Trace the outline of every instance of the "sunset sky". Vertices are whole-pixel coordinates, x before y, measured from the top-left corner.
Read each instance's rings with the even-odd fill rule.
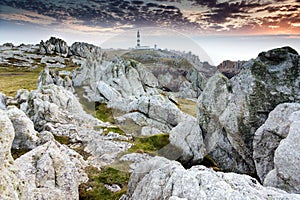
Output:
[[[25,43],[38,43],[41,39],[46,40],[52,35],[60,37],[70,43],[77,41],[83,41],[106,47],[116,47],[116,36],[124,37],[127,41],[119,43],[121,49],[133,46],[136,29],[140,29],[144,35],[143,41],[149,45],[156,43],[163,48],[176,48],[177,35],[183,34],[182,39],[192,41],[201,46],[211,59],[215,65],[226,59],[248,59],[256,56],[260,51],[275,47],[288,45],[300,51],[300,0],[169,0],[82,0],[69,0],[65,1],[59,0],[0,0],[0,43],[11,42],[16,44]],[[146,40],[148,35],[149,39],[154,30],[157,37],[161,37],[161,41],[169,40],[169,44],[157,41]],[[177,49],[189,50],[188,46],[184,47],[185,42],[178,42]]]

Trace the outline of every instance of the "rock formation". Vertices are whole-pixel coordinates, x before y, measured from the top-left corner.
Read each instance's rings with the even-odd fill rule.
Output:
[[[25,183],[18,177],[19,171],[14,164],[13,159],[11,155],[11,148],[14,137],[14,128],[12,124],[5,111],[0,109],[0,166],[0,199],[14,199],[18,200],[25,196],[24,192]]]
[[[79,199],[78,190],[79,184],[87,181],[87,176],[84,171],[84,169],[87,165],[83,159],[79,154],[55,141],[50,141],[47,143],[38,147],[17,159],[16,159],[15,163],[18,168],[23,171],[28,182],[27,188],[26,188],[29,194],[29,199],[62,199],[74,200]]]
[[[203,166],[194,166],[187,170],[182,167],[181,164],[175,161],[171,161],[161,157],[156,157],[139,165],[133,172],[130,178],[127,194],[121,198],[122,200],[157,199],[189,199],[193,200],[200,199],[219,199],[245,199],[249,198],[256,199],[300,199],[300,195],[293,194],[289,194],[279,189],[263,187],[259,182],[250,176],[231,173],[216,172]]]
[[[298,168],[300,157],[298,153],[299,147],[298,143],[300,137],[299,133],[300,109],[300,104],[292,103],[279,104],[270,114],[268,118],[264,124],[256,131],[253,143],[254,151],[254,159],[258,176],[265,185],[270,186],[277,187],[293,193],[300,193],[299,187],[300,185],[300,181],[299,177],[294,175],[299,173]]]
[[[253,158],[253,146],[252,144],[255,131],[265,122],[269,113],[279,104],[285,102],[300,102],[300,89],[299,84],[300,80],[299,69],[299,54],[289,47],[285,47],[278,49],[274,49],[267,52],[260,53],[256,60],[251,60],[243,65],[241,72],[230,80],[221,74],[217,74],[208,81],[206,88],[201,95],[199,99],[199,123],[202,129],[205,144],[207,152],[218,164],[220,168],[226,171],[231,171],[252,174],[256,174]]]
[[[69,48],[66,42],[58,38],[52,37],[50,39],[45,42],[41,41],[40,44],[40,53],[42,54],[46,54],[46,55],[50,54],[50,55],[54,54],[58,54],[64,56],[64,57],[68,56],[69,52]]]
[[[13,149],[33,149],[38,146],[38,145],[40,141],[39,140],[38,133],[35,131],[33,122],[27,117],[25,113],[16,107],[14,106],[9,106],[7,109],[7,113],[13,125],[15,131],[15,135],[14,140],[12,146]]]
[[[231,78],[236,75],[241,71],[242,67],[242,66],[245,62],[246,61],[241,61],[233,62],[235,61],[225,60],[227,61],[223,61],[221,64],[220,63],[217,67],[220,72],[228,78],[230,79]]]
[[[91,44],[80,42],[76,42],[71,45],[70,50],[72,54],[72,55],[77,56],[84,58],[86,58],[91,54],[101,54],[101,48]]]

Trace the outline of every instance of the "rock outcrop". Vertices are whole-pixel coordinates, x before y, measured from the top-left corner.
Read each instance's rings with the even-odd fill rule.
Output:
[[[41,88],[42,86],[46,86],[52,84],[59,86],[61,86],[68,90],[72,92],[74,92],[74,90],[71,78],[67,75],[64,75],[64,77],[60,76],[60,72],[55,70],[48,70],[50,69],[46,67],[45,69],[41,71],[37,82],[37,88]]]
[[[12,124],[5,111],[0,110],[0,166],[0,199],[14,199],[18,200],[25,196],[24,191],[25,184],[18,176],[19,171],[14,164],[13,159],[11,155],[11,148],[14,137],[14,128]]]
[[[259,54],[258,58],[245,63],[240,73],[229,80],[221,74],[217,74],[208,81],[206,88],[201,95],[199,99],[199,123],[203,132],[204,141],[208,155],[212,157],[218,164],[220,168],[226,171],[231,171],[252,174],[256,173],[253,157],[253,139],[255,131],[265,122],[269,114],[278,104],[286,102],[300,102],[300,89],[299,84],[300,80],[299,67],[299,56],[296,51],[287,46],[282,48],[276,49],[265,52]]]
[[[182,154],[180,158],[178,158],[183,164],[191,166],[191,165],[199,163],[202,161],[205,155],[205,148],[200,127],[195,118],[192,117],[180,123],[177,126],[170,131],[170,137],[169,135],[170,144],[182,149]]]
[[[71,45],[70,50],[72,54],[72,55],[77,56],[84,58],[86,58],[91,54],[96,54],[100,55],[102,52],[101,53],[101,48],[94,45],[82,42],[76,42]]]
[[[24,172],[28,184],[26,189],[29,194],[29,199],[62,199],[74,200],[79,199],[78,188],[79,184],[87,181],[88,179],[83,169],[87,166],[83,158],[79,154],[65,146],[62,145],[55,141],[50,141],[47,143],[38,147],[26,154],[22,156],[15,161],[17,167]]]
[[[231,78],[236,75],[241,71],[242,67],[242,65],[246,62],[244,61],[238,61],[234,62],[234,61],[227,60],[225,61],[224,61],[220,64],[217,66],[218,70],[228,78],[230,79]]]
[[[70,51],[68,46],[66,42],[61,39],[53,37],[50,38],[50,39],[45,42],[41,41],[40,44],[40,53],[43,54],[48,54],[52,55],[53,54],[57,54],[61,55],[65,57],[68,56],[68,55]]]
[[[300,178],[294,174],[300,174],[298,167],[300,163],[299,147],[299,143],[300,137],[299,133],[300,127],[300,104],[293,103],[279,104],[269,115],[269,116],[265,123],[256,131],[253,143],[254,147],[254,159],[257,171],[257,173],[264,185],[269,186],[277,187],[293,193],[300,193]]]
[[[290,120],[290,116],[294,113],[300,110],[300,104],[291,103],[279,104],[270,114],[268,118],[264,124],[256,131],[253,142],[253,146],[254,150],[253,155],[258,176],[263,183],[266,176],[274,167],[274,157],[275,151],[278,147],[281,141],[289,135],[290,127],[293,122]]]
[[[15,134],[14,140],[12,146],[13,149],[33,149],[39,145],[40,140],[38,136],[38,132],[35,131],[33,122],[27,117],[25,113],[16,107],[14,106],[9,106],[7,110],[7,113],[12,123],[14,128]]]
[[[216,172],[203,166],[194,166],[186,171],[177,161],[170,161],[164,158],[156,157],[139,165],[133,172],[130,178],[127,194],[120,199],[124,200],[155,199],[189,199],[193,200],[202,199],[251,199],[300,199],[300,195],[293,194],[289,194],[279,189],[264,187],[256,180],[250,176],[231,173]]]

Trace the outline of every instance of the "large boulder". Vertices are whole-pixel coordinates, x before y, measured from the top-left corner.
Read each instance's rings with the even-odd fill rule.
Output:
[[[300,110],[300,104],[294,103],[286,103],[278,105],[270,114],[268,118],[264,124],[255,132],[253,143],[253,156],[255,163],[257,174],[263,183],[265,178],[270,171],[274,169],[274,157],[275,151],[278,147],[281,141],[289,135],[290,127],[293,122],[290,117],[293,113]],[[291,162],[287,162],[287,164],[292,164]],[[290,160],[294,162],[294,159]]]
[[[138,166],[133,172],[129,181],[127,194],[120,199],[124,200],[155,199],[188,199],[192,200],[201,199],[205,200],[208,199],[257,199],[300,199],[300,195],[293,194],[289,194],[284,191],[277,189],[264,187],[256,180],[250,176],[231,173],[216,172],[203,166],[194,166],[186,171],[177,161],[170,161],[164,158],[156,157],[138,165]]]
[[[205,155],[205,148],[202,136],[202,132],[198,123],[196,119],[192,117],[190,117],[190,118],[180,123],[170,131],[170,137],[169,135],[170,144],[174,145],[174,146],[179,148],[182,149],[182,154],[179,159],[181,163],[188,165],[196,164],[201,162]]]
[[[14,127],[15,133],[15,137],[12,146],[13,149],[32,149],[36,147],[39,144],[40,140],[38,136],[38,132],[35,131],[33,122],[27,117],[25,113],[16,107],[14,106],[9,106],[7,110],[7,113]]]
[[[70,51],[69,48],[67,44],[64,40],[58,38],[52,37],[50,39],[45,42],[43,42],[43,39],[40,43],[40,53],[43,54],[50,55],[54,54],[58,54],[67,57]]]
[[[82,42],[76,42],[71,45],[70,50],[72,54],[73,55],[78,56],[83,58],[87,58],[91,53],[94,54],[99,54],[99,56],[102,52],[101,53],[101,48],[94,45]]]
[[[14,128],[8,116],[5,112],[0,109],[0,166],[0,199],[16,199],[14,200],[23,199],[27,199],[24,191],[25,184],[25,180],[20,178],[18,175],[19,171],[14,164],[13,159],[11,155],[11,148],[13,140],[15,135],[14,132]]]
[[[208,155],[216,161],[220,168],[226,171],[233,171],[242,173],[255,174],[256,172],[253,157],[253,139],[255,131],[265,122],[269,114],[278,104],[286,102],[300,102],[300,89],[299,84],[300,80],[299,67],[299,56],[296,51],[287,46],[279,49],[274,49],[267,52],[260,53],[258,57],[244,64],[240,73],[229,80],[222,74],[218,73],[208,81],[205,89],[199,98],[198,113],[199,123],[203,132],[204,141]]]
[[[84,171],[84,169],[87,165],[83,159],[79,154],[63,145],[62,145],[55,141],[50,141],[38,147],[17,159],[16,159],[15,163],[18,168],[25,173],[26,180],[28,181],[27,190],[29,194],[29,199],[62,199],[75,200],[79,200],[78,185],[88,180],[87,176]]]
[[[265,177],[263,176],[264,185],[269,186],[277,187],[285,190],[289,192],[300,193],[300,177],[296,175],[300,173],[299,167],[300,163],[300,153],[299,155],[300,147],[300,104],[286,104],[277,107],[273,112],[271,117],[270,115],[270,120],[275,118],[274,114],[277,110],[277,116],[279,116],[281,112],[286,118],[284,119],[280,117],[274,122],[273,127],[269,120],[261,127],[263,129],[263,133],[269,133],[260,138],[263,144],[269,144],[265,147],[267,153],[262,154],[266,156],[255,157],[257,162],[257,167],[258,169],[262,168],[261,172],[265,172],[261,174],[264,175],[268,172],[268,173]],[[267,150],[268,146],[271,146],[272,154],[267,157],[266,154],[271,150]],[[265,163],[270,159],[270,157],[274,159],[266,165]],[[269,142],[265,143],[267,138],[269,138]],[[276,129],[270,130],[271,127]],[[275,125],[276,121],[279,124]],[[257,132],[260,133],[261,129]],[[273,152],[276,147],[275,153]]]

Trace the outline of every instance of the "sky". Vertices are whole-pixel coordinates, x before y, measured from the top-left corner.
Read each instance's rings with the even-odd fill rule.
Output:
[[[136,31],[141,30],[142,44],[152,46],[156,44],[161,48],[173,49],[192,52],[199,55],[201,59],[216,65],[225,60],[247,60],[255,57],[262,51],[283,46],[290,46],[299,52],[300,48],[300,0],[165,0],[55,0],[0,0],[0,43],[11,42],[15,44],[26,43],[36,44],[53,36],[59,37],[67,41],[69,45],[76,41],[81,41],[95,44],[105,48],[126,48],[135,46]]]

